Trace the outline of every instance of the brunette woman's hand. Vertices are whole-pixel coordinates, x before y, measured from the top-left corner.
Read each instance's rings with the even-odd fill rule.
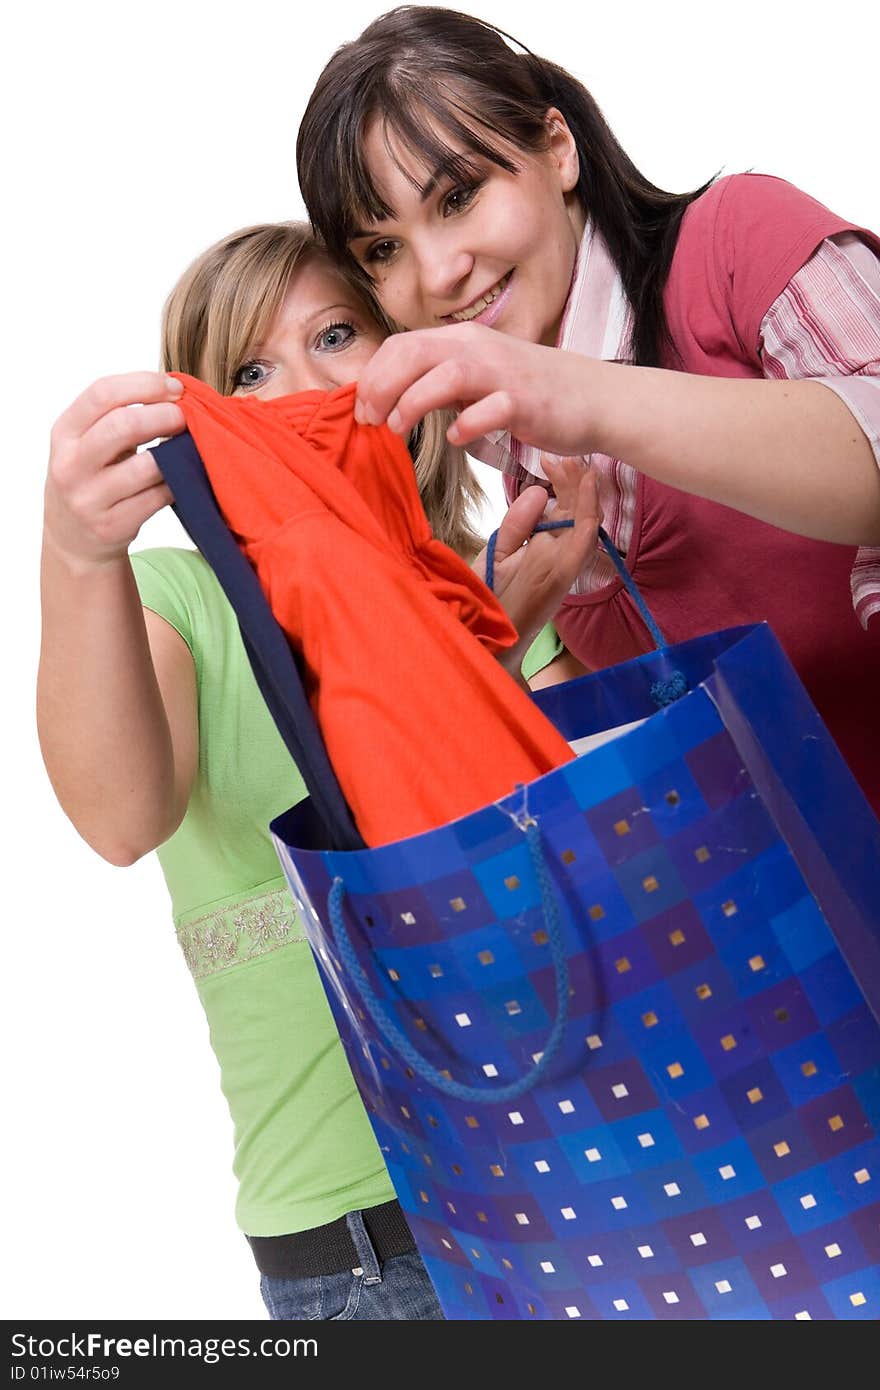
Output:
[[[478,324],[458,324],[391,335],[380,347],[360,376],[355,416],[362,422],[387,425],[404,436],[432,409],[452,407],[460,411],[447,436],[452,444],[463,446],[492,431],[508,430],[519,440],[558,455],[582,455],[596,448],[596,411],[601,393],[591,387],[593,374],[609,366],[583,356],[526,342]]]
[[[134,373],[104,378],[90,385],[57,420],[51,433],[51,448],[45,494],[44,540],[60,556],[76,566],[98,566],[122,557],[146,520],[173,500],[151,453],[136,449],[155,438],[173,436],[186,428],[182,411],[174,402],[183,392],[179,381],[159,373]]]
[[[544,517],[548,494],[541,485],[529,486],[513,502],[498,529],[494,559],[494,592],[519,632],[519,642],[501,656],[508,670],[517,671],[526,650],[543,626],[552,619],[595,547],[601,517],[594,474],[578,459],[551,460],[543,456],[541,463],[556,496],[556,505],[546,518],[550,521],[573,520],[574,526],[534,534],[534,528]],[[474,569],[485,579],[486,553],[484,549],[474,562]]]

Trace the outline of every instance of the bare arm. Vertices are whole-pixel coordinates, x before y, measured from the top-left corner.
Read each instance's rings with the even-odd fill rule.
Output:
[[[524,442],[558,454],[605,453],[621,459],[659,481],[724,504],[797,533],[839,543],[873,545],[880,543],[880,477],[869,442],[842,401],[818,382],[723,379],[600,361],[519,340],[477,324],[461,324],[393,336],[382,345],[359,380],[357,416],[371,423],[387,422],[402,433],[430,409],[459,405],[464,407],[448,434],[451,442],[464,446],[492,430],[507,429]]]
[[[596,371],[596,393],[602,401],[601,451],[625,460],[649,476],[805,536],[840,543],[874,545],[880,543],[880,474],[869,441],[842,400],[816,381],[736,381],[606,363],[590,363]]]
[[[537,691],[578,678],[589,673],[589,669],[572,654],[566,648],[547,665],[530,677],[527,683],[531,691]]]
[[[83,394],[55,425],[47,482],[42,565],[42,639],[37,698],[38,727],[45,763],[60,803],[83,837],[109,862],[128,865],[166,839],[182,820],[197,765],[198,747],[196,680],[192,658],[180,635],[155,615],[143,613],[126,548],[146,519],[171,499],[149,453],[133,454],[137,444],[182,428],[182,417],[164,377],[142,374],[100,382]],[[133,401],[149,402],[137,411],[128,408]]]

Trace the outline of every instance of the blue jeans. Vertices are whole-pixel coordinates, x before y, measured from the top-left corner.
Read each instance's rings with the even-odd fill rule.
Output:
[[[415,1251],[393,1257],[380,1266],[360,1211],[348,1213],[346,1221],[359,1261],[358,1267],[350,1271],[301,1279],[289,1279],[261,1275],[261,1292],[271,1320],[443,1320],[443,1314],[421,1258]]]

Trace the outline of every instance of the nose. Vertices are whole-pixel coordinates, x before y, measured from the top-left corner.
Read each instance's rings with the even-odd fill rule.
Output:
[[[455,298],[461,286],[473,270],[474,256],[456,240],[442,234],[427,239],[419,245],[416,255],[419,278],[424,296],[439,306],[443,306]]]
[[[325,360],[312,358],[302,365],[301,372],[302,384],[296,388],[301,391],[314,390],[329,391],[346,382],[349,378],[342,373],[335,365],[335,358],[327,353]]]
[[[304,351],[277,380],[277,394],[285,394],[310,391],[330,391],[352,380],[350,366],[346,369],[344,362],[345,354],[340,358],[330,354],[315,355]]]

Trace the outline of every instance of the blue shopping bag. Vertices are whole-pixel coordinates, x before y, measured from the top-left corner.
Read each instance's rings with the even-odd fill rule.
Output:
[[[644,614],[661,650],[535,696],[570,741],[592,745],[574,761],[471,816],[407,841],[366,850],[345,804],[299,684],[296,663],[217,507],[191,440],[183,434],[155,450],[185,527],[214,568],[237,614],[258,682],[311,795],[271,825],[280,859],[314,948],[347,1055],[404,1208],[447,1316],[461,1319],[878,1318],[880,1291],[880,827],[767,625],[718,632],[669,649]]]
[[[313,826],[308,802],[278,818],[271,830],[318,959],[346,1051],[403,1206],[447,1317],[465,1319],[876,1318],[880,1312],[880,828],[767,624],[712,634],[543,692],[537,702],[572,741],[630,723],[634,727],[496,804],[428,834],[377,849],[336,852],[310,848]],[[689,693],[658,712],[649,693],[673,667],[684,676]]]

